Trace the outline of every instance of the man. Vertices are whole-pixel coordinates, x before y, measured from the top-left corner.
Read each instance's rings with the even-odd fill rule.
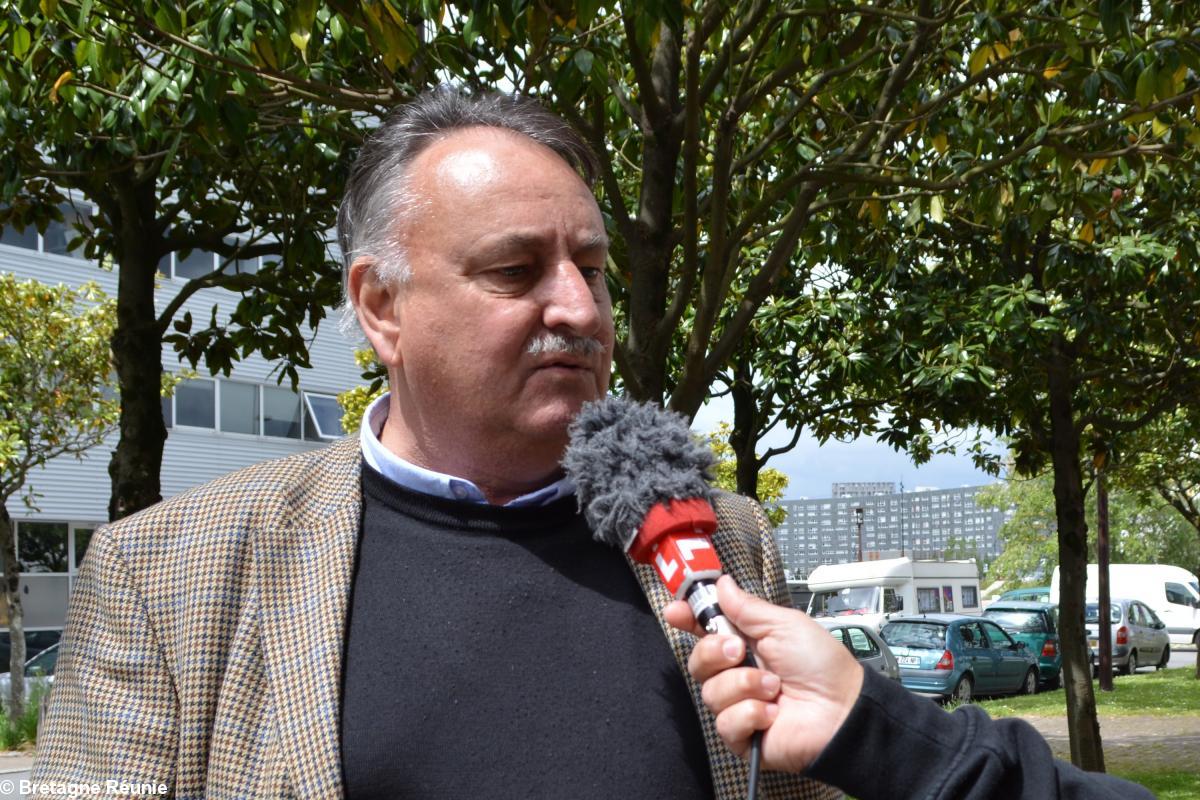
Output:
[[[649,571],[593,541],[559,466],[573,415],[607,390],[615,331],[604,276],[608,238],[590,187],[594,156],[570,127],[528,99],[440,91],[422,96],[390,117],[362,148],[338,219],[350,307],[388,373],[390,392],[366,412],[359,440],[238,472],[96,533],[74,592],[51,710],[44,723],[33,780],[49,785],[110,780],[165,785],[176,797],[739,797],[745,792],[745,765],[722,744],[685,666],[692,639],[661,622],[668,598]],[[776,602],[784,599],[779,560],[760,510],[728,495],[718,501],[717,549],[741,584]],[[772,774],[759,797],[836,797],[819,783]]]

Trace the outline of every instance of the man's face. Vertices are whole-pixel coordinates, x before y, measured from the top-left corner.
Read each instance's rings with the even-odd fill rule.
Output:
[[[412,279],[398,290],[396,303],[397,347],[392,370],[394,389],[419,462],[443,471],[470,476],[472,468],[454,461],[481,455],[557,463],[566,442],[566,427],[584,402],[602,396],[608,387],[614,335],[611,305],[604,278],[607,243],[602,217],[590,190],[572,169],[549,149],[515,133],[476,127],[454,133],[421,153],[409,168],[409,187],[416,205],[400,232]],[[529,352],[530,344],[551,334],[596,341],[594,352]]]

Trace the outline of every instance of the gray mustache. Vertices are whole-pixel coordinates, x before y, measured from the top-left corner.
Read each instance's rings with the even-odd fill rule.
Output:
[[[527,346],[526,352],[531,355],[539,355],[549,353],[564,353],[576,355],[590,355],[603,352],[604,347],[597,339],[589,337],[564,336],[560,334],[547,332],[534,337]]]

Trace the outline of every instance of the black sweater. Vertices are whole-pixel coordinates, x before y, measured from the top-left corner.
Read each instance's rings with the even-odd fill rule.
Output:
[[[342,760],[347,798],[557,798],[712,797],[711,779],[699,721],[670,647],[622,553],[594,542],[571,497],[540,508],[509,508],[457,502],[410,492],[364,466],[362,526],[348,622],[344,662],[341,728]]]

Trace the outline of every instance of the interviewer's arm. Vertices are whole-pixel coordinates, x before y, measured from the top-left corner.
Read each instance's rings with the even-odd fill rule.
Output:
[[[763,754],[765,768],[798,772],[834,785],[863,800],[898,797],[980,800],[987,798],[1091,798],[1118,800],[1153,797],[1145,788],[1103,774],[1087,773],[1054,758],[1041,735],[1021,720],[992,720],[978,708],[969,705],[950,713],[875,673],[865,673],[845,648],[804,613],[768,604],[739,590],[728,576],[718,582],[719,601],[728,618],[752,641],[761,669],[741,668],[742,643],[729,637],[705,636],[695,645],[688,669],[702,684],[704,701],[717,716],[718,733],[734,751],[744,755],[753,730],[764,729]],[[674,603],[665,612],[674,626],[697,632],[686,603]]]

